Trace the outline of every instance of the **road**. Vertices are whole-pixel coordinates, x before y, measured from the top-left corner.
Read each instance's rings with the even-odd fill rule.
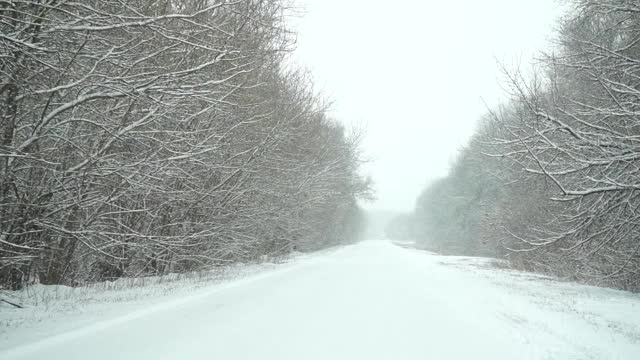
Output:
[[[0,357],[7,359],[138,359],[279,359],[493,359],[638,359],[640,340],[636,344],[633,322],[621,331],[607,327],[621,311],[640,304],[637,297],[619,294],[623,307],[609,309],[597,289],[550,282],[497,270],[485,269],[472,259],[443,257],[378,241],[370,241],[324,253],[268,273],[215,287],[197,295],[139,313],[129,314],[11,350]],[[597,318],[588,320],[575,309],[553,306],[556,301],[566,301],[567,296],[604,305]],[[610,312],[613,319],[605,319]]]

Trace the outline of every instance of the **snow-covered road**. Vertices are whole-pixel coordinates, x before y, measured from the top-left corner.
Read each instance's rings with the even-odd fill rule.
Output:
[[[255,276],[206,289],[190,297],[169,302],[29,344],[0,352],[0,359],[11,359],[135,359],[139,360],[178,359],[262,359],[266,360],[361,359],[640,359],[640,297],[623,292],[562,283],[526,274],[487,268],[484,260],[438,256],[380,241],[369,241],[322,254]]]

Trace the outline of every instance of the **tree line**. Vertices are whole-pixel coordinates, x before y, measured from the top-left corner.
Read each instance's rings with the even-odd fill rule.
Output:
[[[569,12],[560,23],[557,45],[552,53],[543,55],[532,76],[506,71],[511,97],[507,103],[485,115],[468,145],[461,150],[447,176],[429,185],[417,200],[415,213],[395,221],[395,229],[400,224],[425,248],[447,254],[491,256],[507,259],[517,268],[551,274],[572,280],[636,291],[640,291],[640,3],[633,0],[572,0]]]
[[[287,58],[294,45],[295,34],[285,26],[289,10],[285,0],[91,0],[76,2],[61,0],[0,0],[0,288],[17,289],[30,282],[71,285],[126,276],[142,276],[189,271],[284,254],[296,250],[309,251],[356,238],[363,220],[355,199],[368,194],[369,184],[358,175],[360,160],[358,134],[347,130],[328,116],[323,99],[316,94],[306,73],[291,66]]]

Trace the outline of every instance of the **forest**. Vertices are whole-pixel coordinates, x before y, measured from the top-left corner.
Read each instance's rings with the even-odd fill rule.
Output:
[[[387,230],[392,237],[415,238],[421,248],[444,254],[496,257],[507,260],[514,268],[557,276],[564,279],[640,292],[640,3],[633,0],[573,0],[557,29],[553,50],[541,55],[532,70],[504,68],[509,98],[502,106],[489,110],[481,120],[468,144],[460,150],[447,176],[431,183],[418,198],[413,213],[396,218]]]
[[[351,241],[359,234],[363,216],[356,199],[369,196],[369,184],[360,174],[360,135],[330,118],[326,100],[315,91],[309,73],[292,65],[287,57],[295,47],[295,34],[285,24],[291,10],[286,0],[91,0],[74,2],[61,0],[0,0],[0,288],[18,289],[30,283],[76,285],[105,280],[184,272],[286,255],[294,251],[309,251]]]

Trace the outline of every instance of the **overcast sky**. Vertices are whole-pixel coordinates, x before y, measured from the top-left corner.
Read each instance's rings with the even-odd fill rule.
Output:
[[[363,205],[367,208],[403,211],[412,211],[417,197],[429,181],[445,175],[458,150],[473,132],[475,123],[485,112],[484,102],[494,106],[507,97],[500,84],[503,80],[496,60],[527,67],[539,50],[546,49],[553,38],[557,17],[562,13],[557,0],[459,0],[455,1],[405,0],[386,1],[364,0],[297,0],[305,12],[294,26],[298,32],[298,46],[294,56],[297,62],[311,71],[318,89],[333,101],[332,116],[347,124],[361,124],[367,129],[362,148],[371,160],[363,171],[375,181],[378,201]]]

